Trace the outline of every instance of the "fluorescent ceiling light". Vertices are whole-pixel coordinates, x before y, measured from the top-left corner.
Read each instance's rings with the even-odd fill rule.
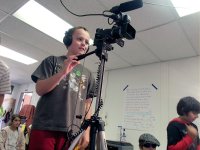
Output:
[[[65,32],[66,31],[71,28],[74,27],[68,23],[41,5],[35,1],[33,0],[31,0],[29,1],[17,11],[12,15],[15,16],[15,17],[32,26],[46,34],[59,41],[62,43],[63,43],[63,39]],[[91,38],[90,40],[90,45],[94,44],[93,43],[93,41]]]
[[[192,13],[196,13],[196,12],[200,11],[200,0],[171,0],[171,1],[180,17],[181,17],[192,14]]]
[[[19,53],[13,50],[12,50],[0,45],[0,56],[1,56],[17,61],[23,63],[27,65],[34,64],[32,63],[38,62],[38,61],[34,59]]]
[[[39,30],[52,37],[61,42],[63,42],[63,38],[66,30],[73,27],[71,25],[60,18],[35,1],[33,0],[31,0],[29,1],[17,11],[13,14],[15,17],[38,29]]]

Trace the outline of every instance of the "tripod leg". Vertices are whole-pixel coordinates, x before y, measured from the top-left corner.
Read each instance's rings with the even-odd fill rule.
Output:
[[[105,129],[104,128],[105,124],[103,120],[102,121],[100,117],[99,119],[98,126],[98,135],[97,146],[97,150],[107,150],[108,149],[107,146],[105,133]]]
[[[98,132],[97,145],[97,150],[108,150],[106,141],[105,132],[106,131],[100,131]]]
[[[101,150],[108,150],[107,147],[106,139],[105,136],[105,132],[104,128],[105,124],[103,120],[102,121],[100,117],[99,117],[94,119],[92,125],[91,123],[90,138],[90,144],[89,146],[90,150],[96,150],[94,149]]]
[[[97,127],[93,124],[91,125],[90,134],[90,141],[89,146],[90,150],[95,150],[96,136],[97,131]]]
[[[85,131],[84,131],[76,137],[71,144],[68,150],[74,150],[74,149],[78,142],[81,137]]]

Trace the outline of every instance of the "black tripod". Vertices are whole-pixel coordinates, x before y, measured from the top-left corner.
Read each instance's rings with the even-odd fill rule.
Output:
[[[101,94],[103,79],[105,63],[106,60],[107,62],[108,56],[107,51],[109,51],[113,49],[111,45],[107,44],[103,41],[97,41],[99,42],[95,43],[97,47],[96,54],[99,58],[101,61],[101,62],[98,69],[97,78],[97,95],[96,100],[97,98],[95,110],[95,115],[92,116],[91,128],[90,135],[90,146],[89,144],[90,150],[95,150],[96,136],[97,138],[97,150],[107,150],[107,145],[105,135],[105,130],[104,128],[105,124],[101,117],[98,117],[100,108],[101,108],[102,104]]]
[[[113,49],[114,48],[110,45],[101,40],[101,41],[96,42],[97,49],[94,51],[89,53],[84,56],[82,56],[78,57],[79,60],[85,57],[94,53],[98,56],[101,61],[98,69],[96,85],[96,101],[95,112],[93,116],[88,120],[84,120],[81,126],[80,131],[71,137],[72,143],[68,150],[73,150],[80,138],[87,128],[89,126],[91,127],[90,134],[90,138],[89,149],[91,150],[95,150],[95,148],[98,150],[107,150],[107,145],[105,136],[105,132],[104,128],[105,124],[103,120],[98,116],[99,114],[99,112],[103,104],[101,97],[101,93],[102,87],[103,77],[104,71],[105,61],[107,61],[108,57],[107,51],[109,51]],[[97,141],[96,139],[97,137]]]

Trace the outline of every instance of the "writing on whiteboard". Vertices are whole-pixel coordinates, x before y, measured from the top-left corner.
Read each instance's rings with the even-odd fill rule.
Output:
[[[154,96],[155,89],[154,89],[150,86],[148,87],[132,88],[128,88],[126,89],[126,93],[124,107],[124,124],[126,128],[138,130],[147,130],[155,128],[155,124],[156,120],[155,113],[153,106],[152,100]]]

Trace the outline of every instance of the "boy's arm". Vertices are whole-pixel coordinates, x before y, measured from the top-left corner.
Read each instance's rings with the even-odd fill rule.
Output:
[[[62,70],[61,70],[57,73],[50,77],[45,79],[34,79],[36,83],[36,91],[39,96],[41,96],[53,90],[67,74],[71,72],[71,71],[76,65],[80,63],[80,62],[76,60],[78,58],[74,55],[69,56],[65,61],[64,59],[64,64]]]
[[[191,145],[193,141],[192,137],[187,134],[180,140],[179,139],[180,132],[178,131],[177,127],[174,126],[173,123],[170,123],[167,129],[167,133],[168,143],[167,150],[188,150],[186,149],[190,146],[188,145]]]
[[[187,136],[183,137],[183,139],[175,144],[176,145],[168,145],[168,148],[166,149],[171,150],[187,150],[189,146],[193,141],[191,137],[189,135],[185,135]]]

